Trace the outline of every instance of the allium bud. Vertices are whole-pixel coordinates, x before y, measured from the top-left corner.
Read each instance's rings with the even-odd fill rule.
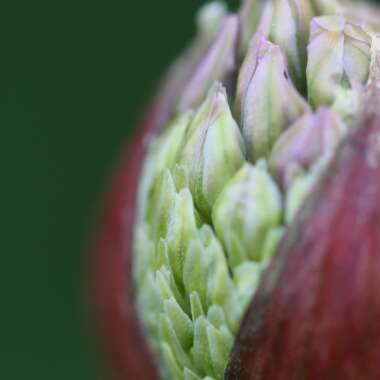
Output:
[[[236,174],[223,190],[214,206],[212,220],[218,237],[224,245],[231,267],[233,268],[246,261],[259,261],[262,259],[263,247],[268,233],[271,229],[280,225],[282,217],[282,201],[280,192],[262,162],[257,167],[247,164]]]
[[[278,45],[286,55],[288,62],[290,76],[299,88],[304,91],[305,87],[306,48],[309,36],[309,28],[310,22],[314,14],[313,6],[311,0],[272,0],[267,2],[267,20],[264,20],[265,25],[261,25],[261,31],[272,41]]]
[[[221,2],[217,1],[213,1],[203,6],[198,13],[197,18],[197,26],[199,35],[204,38],[209,36],[214,37],[222,21],[227,14],[227,10],[225,4]]]
[[[235,98],[235,113],[238,117],[240,122],[243,104],[243,98],[245,98],[249,84],[259,65],[264,56],[268,53],[269,50],[273,48],[273,44],[266,39],[262,33],[256,33],[249,43],[248,49],[245,60],[244,60],[240,69],[238,80],[236,93]]]
[[[368,79],[371,54],[371,36],[365,32],[363,28],[349,22],[342,16],[331,15],[314,18],[311,24],[311,30],[310,41],[308,49],[307,79],[309,100],[314,107],[320,104],[332,105],[339,95],[339,91],[343,92],[342,96],[355,98],[359,96],[358,92]],[[346,110],[347,113],[355,113],[355,109]]]
[[[142,206],[139,211],[142,216],[145,213],[147,204],[146,200],[148,196],[149,189],[157,178],[161,175],[162,171],[167,168],[174,168],[178,153],[183,146],[186,131],[191,119],[192,112],[188,112],[175,119],[171,125],[167,129],[160,137],[152,141],[150,151],[150,155],[155,159],[145,161],[145,165],[144,170],[145,174],[141,181],[140,188],[140,197]]]
[[[262,13],[264,6],[264,2],[261,0],[243,0],[239,16],[240,16],[240,26],[241,30],[240,43],[240,49],[243,56],[248,48],[250,40],[252,36],[258,29],[261,22],[262,24]]]
[[[292,174],[300,169],[308,170],[313,163],[320,157],[327,153],[331,153],[345,135],[346,129],[338,114],[328,108],[320,107],[315,113],[307,113],[286,130],[278,139],[273,149],[269,162],[270,167],[279,181],[284,185],[291,180]]]
[[[299,167],[293,169],[292,177],[287,179],[285,201],[284,220],[287,225],[291,223],[303,204],[307,195],[311,193],[313,189],[322,176],[324,171],[328,165],[333,155],[333,151],[326,151],[322,156],[315,160],[313,164],[308,168],[310,169],[306,171]]]
[[[184,88],[178,103],[179,110],[182,111],[199,105],[209,90],[210,86],[217,80],[226,79],[232,72],[235,66],[238,30],[238,20],[237,16],[226,16],[221,25],[216,37],[199,63],[190,80],[186,87]]]
[[[238,94],[241,98],[241,119],[243,135],[246,142],[248,157],[252,160],[268,156],[274,143],[283,130],[309,109],[308,105],[293,85],[287,73],[286,61],[279,47],[266,41],[259,36],[255,36],[245,60],[242,69],[238,82]]]
[[[329,14],[341,14],[342,10],[342,5],[345,1],[346,0],[341,1],[337,0],[314,0],[313,3],[318,15]],[[365,5],[368,6],[368,4]],[[351,6],[351,1],[350,4]]]
[[[244,152],[243,143],[238,126],[232,116],[229,106],[226,92],[220,84],[215,84],[210,91],[206,99],[197,112],[187,132],[186,141],[179,162],[189,170],[189,185],[198,208],[206,218],[210,216],[211,209],[222,188],[242,165],[244,161]]]
[[[121,380],[133,379],[152,380],[295,380],[378,380],[380,351],[379,246],[380,192],[380,17],[376,7],[341,0],[244,0],[238,15],[229,14],[225,6],[217,1],[203,8],[198,17],[198,35],[187,51],[169,71],[151,106],[134,145],[126,156],[112,190],[97,241],[96,294],[97,313],[109,353]]]
[[[380,12],[379,7],[374,4],[369,3],[361,1],[345,1],[340,4],[335,6],[335,12],[328,12],[331,13],[339,13],[343,15],[348,19],[358,25],[362,26],[368,33],[372,33],[377,34],[380,32]],[[327,3],[329,1],[323,0]]]

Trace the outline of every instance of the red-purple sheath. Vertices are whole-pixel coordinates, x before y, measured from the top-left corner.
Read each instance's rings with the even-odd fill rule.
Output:
[[[227,371],[226,380],[380,380],[380,124],[379,111],[375,107],[362,117],[357,130],[340,147],[334,160],[325,177],[311,195],[281,243],[273,261],[263,280],[242,324]]]

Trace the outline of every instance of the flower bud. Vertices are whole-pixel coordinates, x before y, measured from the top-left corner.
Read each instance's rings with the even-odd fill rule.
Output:
[[[233,337],[231,331],[236,331],[242,310],[238,301],[221,246],[215,237],[210,227],[204,225],[197,232],[187,246],[183,260],[183,271],[181,277],[181,281],[186,299],[182,298],[173,279],[172,274],[166,262],[157,273],[157,287],[160,291],[163,302],[161,309],[157,342],[168,373],[172,378],[198,378],[198,374],[206,373],[213,374],[217,379],[222,377],[233,342]]]
[[[175,61],[169,68],[161,83],[159,95],[153,104],[150,113],[147,118],[155,116],[154,124],[156,128],[151,128],[150,134],[154,133],[155,129],[163,126],[173,117],[178,105],[178,101],[184,88],[189,84],[205,57],[217,35],[226,16],[223,4],[216,1],[202,7],[197,16],[197,32],[194,39],[187,48]],[[185,106],[187,112],[189,107]]]
[[[314,18],[311,24],[311,31],[310,42],[308,46],[308,50],[307,79],[309,100],[314,107],[321,105],[332,105],[336,99],[338,91],[344,92],[343,96],[348,97],[353,97],[358,96],[357,92],[368,79],[371,54],[371,37],[365,32],[363,28],[346,21],[344,17],[336,15],[337,16],[326,16]],[[356,110],[349,109],[345,112],[353,114]]]
[[[279,225],[281,221],[282,211],[282,203],[281,196],[276,184],[267,171],[262,163],[255,167],[250,164],[247,164],[239,170],[227,185],[218,198],[213,208],[212,219],[217,235],[225,248],[232,269],[245,261],[251,260],[259,262],[263,254],[263,248],[267,234],[270,229]]]
[[[320,107],[315,114],[309,113],[306,114],[298,120],[281,135],[277,141],[270,156],[269,165],[275,176],[284,187],[291,178],[292,171],[300,169],[308,170],[315,160],[328,152],[332,152],[345,134],[346,129],[339,116],[333,111],[327,108]]]
[[[380,35],[375,35],[377,36],[373,36],[372,40],[371,51],[371,59],[370,70],[368,86],[376,86],[380,88]]]
[[[245,310],[251,301],[258,287],[260,279],[263,273],[267,268],[282,237],[284,232],[284,226],[277,226],[267,231],[264,243],[262,247],[260,261],[256,261],[246,260],[233,269],[233,276],[242,309]]]
[[[297,213],[301,208],[308,194],[310,194],[315,186],[321,178],[332,157],[332,151],[327,151],[315,161],[308,171],[305,171],[298,167],[293,174],[293,178],[289,179],[287,185],[286,189],[284,213],[284,220],[286,225],[290,225]]]
[[[267,37],[281,48],[287,57],[290,75],[294,82],[300,90],[305,91],[306,48],[309,35],[309,27],[311,19],[314,15],[314,11],[310,0],[272,0],[267,3],[268,11],[270,14],[270,23],[268,23]]]
[[[167,242],[170,265],[174,278],[179,283],[181,283],[184,255],[190,240],[196,235],[196,217],[192,197],[188,189],[182,189],[174,199],[174,204],[169,215],[169,223],[166,238]]]
[[[348,20],[358,25],[362,26],[365,31],[371,34],[378,34],[380,31],[380,12],[378,7],[373,4],[361,1],[347,1],[345,2],[341,2],[339,8],[339,12],[335,12],[343,15]]]
[[[227,15],[225,6],[216,1],[202,9],[198,16],[198,34],[193,43],[169,71],[140,129],[139,136],[124,159],[110,195],[97,243],[96,289],[97,313],[112,359],[123,378],[196,380],[247,379],[283,380],[306,379],[378,379],[380,350],[377,253],[379,244],[380,70],[379,16],[372,7],[343,0],[245,0],[238,15]],[[309,37],[308,60],[306,69],[306,42]],[[144,336],[153,355],[151,361]]]
[[[141,205],[138,218],[143,218],[147,211],[146,199],[152,190],[153,185],[164,169],[173,169],[175,165],[179,153],[184,143],[184,137],[192,116],[192,112],[187,112],[174,119],[174,120],[162,134],[158,139],[153,139],[151,135],[147,140],[147,145],[149,145],[149,157],[144,163],[142,180],[140,184],[139,199]]]
[[[152,190],[151,196],[147,204],[146,217],[152,238],[156,241],[163,237],[165,237],[170,224],[170,213],[174,206],[177,194],[174,181],[173,180],[172,175],[169,169],[165,169],[157,179]]]
[[[206,37],[211,36],[213,37],[217,31],[227,13],[226,5],[222,2],[218,1],[212,1],[212,2],[205,4],[198,12],[196,20],[198,33],[202,36]]]
[[[268,156],[274,143],[283,130],[308,110],[308,106],[306,102],[297,91],[289,79],[284,58],[279,47],[274,45],[258,36],[254,36],[249,53],[244,61],[242,70],[239,76],[238,95],[241,99],[241,115],[243,135],[247,149],[248,157],[253,161],[259,158]]]
[[[261,18],[264,6],[262,0],[243,0],[240,12],[240,22],[241,26],[240,39],[240,51],[243,56],[248,48],[251,39],[253,35],[257,32],[259,24],[262,22],[262,18]]]
[[[243,99],[245,96],[251,80],[254,74],[255,73],[260,62],[268,51],[273,48],[273,44],[266,39],[262,34],[258,32],[252,38],[249,45],[245,60],[243,62],[239,73],[236,92],[235,97],[235,113],[240,122],[243,103]]]
[[[209,218],[212,207],[223,186],[235,173],[242,165],[244,161],[244,149],[238,126],[232,116],[229,106],[226,92],[222,86],[217,83],[212,87],[207,98],[197,112],[188,130],[186,142],[181,155],[180,163],[188,169],[190,189],[193,195],[196,206],[204,217]]]
[[[313,0],[313,3],[314,7],[319,15],[332,14],[340,14],[342,11],[342,2],[345,2],[345,0],[341,1],[342,0]]]
[[[235,66],[238,31],[239,28],[238,17],[230,15],[225,17],[215,38],[208,50],[198,65],[194,73],[188,82],[182,93],[178,103],[178,110],[185,111],[191,108],[199,106],[212,85],[215,81],[225,79],[233,70]]]

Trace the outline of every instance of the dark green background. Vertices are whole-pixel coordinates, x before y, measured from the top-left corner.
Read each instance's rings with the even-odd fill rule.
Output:
[[[202,0],[96,1],[13,1],[0,5],[0,126],[2,133],[0,154],[1,170],[1,245],[0,378],[14,380],[103,379],[99,371],[100,358],[96,357],[90,330],[91,317],[86,313],[84,283],[86,268],[86,248],[97,205],[112,164],[128,137],[160,75],[193,34],[193,16]]]
[[[160,75],[193,34],[193,14],[202,1],[187,0],[147,1],[53,1],[12,1],[0,4],[0,66],[1,188],[2,241],[0,288],[1,295],[0,318],[0,378],[13,380],[30,379],[100,379],[97,359],[92,348],[89,318],[84,307],[85,252],[96,209],[109,172],[119,151],[126,141]]]

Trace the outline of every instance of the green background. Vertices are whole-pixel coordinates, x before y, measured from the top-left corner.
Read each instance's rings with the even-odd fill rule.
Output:
[[[147,1],[56,1],[12,1],[0,3],[0,80],[1,174],[2,234],[0,290],[1,294],[0,321],[0,378],[13,380],[30,379],[103,379],[98,370],[100,358],[95,355],[91,338],[91,317],[86,312],[84,282],[86,267],[86,250],[97,207],[109,173],[118,153],[127,141],[160,75],[190,38],[194,30],[193,15],[202,1],[187,0]]]
[[[119,1],[21,1],[13,0],[0,5],[0,126],[2,133],[0,154],[1,170],[1,203],[2,217],[0,290],[1,294],[0,321],[0,378],[15,380],[27,379],[105,379],[92,337],[90,316],[85,307],[86,250],[97,207],[109,173],[118,153],[128,140],[135,123],[161,74],[194,33],[193,17],[202,0],[134,1],[127,0]]]

